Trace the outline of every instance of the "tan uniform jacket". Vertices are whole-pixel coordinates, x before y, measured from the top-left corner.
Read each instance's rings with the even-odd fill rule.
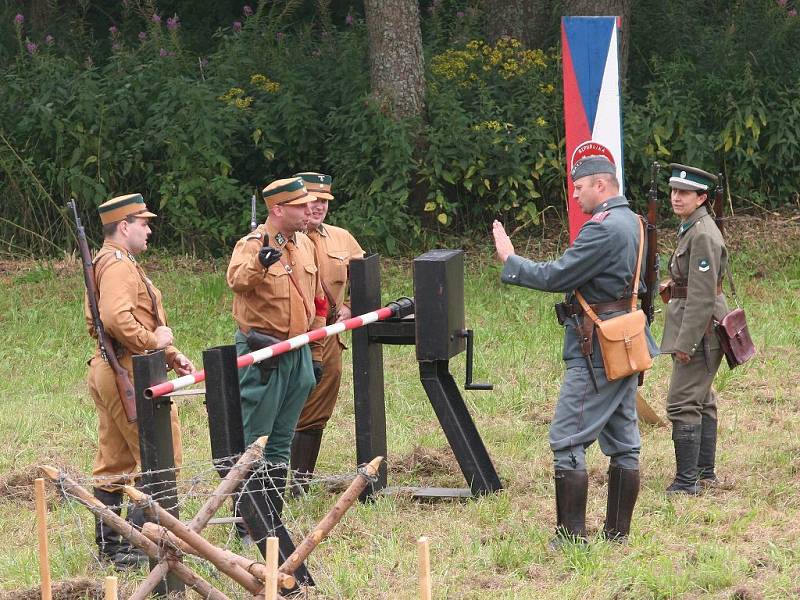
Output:
[[[669,271],[672,281],[687,287],[686,298],[673,298],[667,303],[664,331],[661,347],[662,352],[682,351],[692,356],[701,349],[705,335],[709,348],[716,348],[720,345],[709,325],[712,317],[720,319],[729,311],[723,294],[717,294],[717,286],[723,281],[728,259],[724,239],[704,206],[700,206],[679,228],[677,246],[670,260]]]
[[[94,259],[100,318],[106,331],[115,341],[118,361],[133,380],[132,356],[157,349],[154,331],[161,324],[167,324],[161,293],[151,282],[133,256],[120,246],[106,240]],[[93,476],[98,478],[97,486],[116,492],[115,484],[131,480],[140,468],[138,423],[129,423],[125,417],[116,386],[114,371],[100,358],[99,347],[91,360],[87,381],[98,414],[98,446],[93,467]],[[170,408],[175,465],[180,466],[182,462],[182,448],[180,428],[176,406]],[[179,352],[173,345],[165,348],[167,367],[172,368]],[[90,334],[95,337],[87,299],[85,297],[85,318]],[[153,310],[153,302],[147,288],[155,297],[158,320]]]
[[[356,240],[347,230],[334,226],[321,224],[316,231],[309,231],[308,236],[314,244],[321,278],[326,295],[331,306],[331,313],[335,320],[336,315],[345,300],[350,259],[363,258],[364,252]]]
[[[296,336],[325,325],[325,317],[318,315],[313,301],[324,298],[318,274],[313,243],[302,233],[295,233],[293,238],[285,239],[268,220],[255,230],[238,241],[235,247],[227,270],[226,279],[229,286],[234,291],[233,315],[239,327],[245,331],[255,328],[284,339]],[[282,259],[265,270],[258,258],[258,254],[264,243],[265,234],[271,246],[280,249],[283,254]],[[292,282],[283,262],[290,266],[306,298],[305,303]],[[313,360],[321,360],[322,351],[321,342],[310,343]]]
[[[110,241],[106,240],[94,259],[96,284],[99,296],[98,305],[101,320],[106,331],[126,352],[118,353],[118,360],[129,354],[143,354],[157,349],[155,330],[160,324],[167,324],[167,319],[163,306],[161,293],[152,283],[134,257],[120,246]],[[87,327],[91,336],[96,338],[88,303],[88,299],[85,295],[85,316]],[[174,346],[168,346],[165,350],[168,369],[172,368],[175,358],[179,352]],[[148,287],[155,297],[158,314],[158,320],[154,313],[152,300],[148,291]]]

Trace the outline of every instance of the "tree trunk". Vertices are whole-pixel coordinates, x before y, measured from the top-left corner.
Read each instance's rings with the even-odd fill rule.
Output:
[[[389,114],[397,118],[418,116],[423,114],[425,89],[423,54],[418,1],[413,0],[365,0],[364,5],[369,41],[370,77],[372,94]]]
[[[619,35],[619,47],[620,65],[619,69],[620,81],[624,83],[627,68],[630,24],[633,0],[564,0],[562,15],[568,16],[621,16],[621,27]]]
[[[484,0],[483,7],[487,20],[487,38],[493,45],[501,36],[507,36],[515,38],[521,41],[529,48],[543,48],[551,31],[553,7],[549,0]]]

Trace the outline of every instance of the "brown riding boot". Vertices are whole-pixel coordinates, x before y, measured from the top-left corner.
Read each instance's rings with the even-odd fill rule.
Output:
[[[555,470],[555,486],[557,517],[556,535],[549,544],[551,549],[558,550],[565,542],[585,542],[587,537],[586,524],[586,509],[588,489],[588,474],[585,470]]]
[[[607,511],[603,534],[607,539],[624,543],[630,531],[630,526],[633,512],[640,488],[640,470],[626,469],[618,467],[609,467]]]

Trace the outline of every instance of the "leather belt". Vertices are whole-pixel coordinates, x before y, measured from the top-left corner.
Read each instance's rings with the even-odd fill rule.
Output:
[[[678,298],[680,299],[687,298],[688,290],[688,285],[678,285],[673,283],[671,287],[671,298]],[[718,282],[716,289],[716,295],[721,295],[723,292],[722,286],[722,282]]]
[[[588,306],[597,314],[621,311],[629,311],[631,306],[631,298],[623,298],[618,300],[610,302],[591,304]],[[569,304],[566,308],[567,313],[569,316],[582,315],[584,311],[581,305],[577,304]]]
[[[239,325],[238,330],[246,336],[252,331],[254,330],[258,333],[269,335],[278,339],[281,341],[288,339],[285,335],[279,334],[272,331],[258,328],[252,328],[248,326],[244,325]]]

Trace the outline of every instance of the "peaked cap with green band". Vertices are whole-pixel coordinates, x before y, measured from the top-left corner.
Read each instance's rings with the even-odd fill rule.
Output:
[[[294,177],[300,177],[303,181],[309,193],[315,197],[327,200],[335,199],[331,192],[332,182],[332,176],[314,172],[303,172],[294,174]]]
[[[138,217],[147,218],[157,217],[157,215],[149,211],[145,203],[141,194],[135,193],[115,197],[101,204],[98,208],[102,224],[104,225],[120,221],[130,216],[134,215]]]
[[[669,165],[671,172],[671,176],[669,182],[671,188],[701,192],[707,192],[713,189],[717,182],[717,177],[712,174],[697,168],[675,163]]]
[[[278,205],[298,205],[305,204],[313,200],[313,197],[309,195],[302,179],[298,177],[291,177],[293,178],[281,179],[272,182],[261,191],[268,208],[270,209]]]

